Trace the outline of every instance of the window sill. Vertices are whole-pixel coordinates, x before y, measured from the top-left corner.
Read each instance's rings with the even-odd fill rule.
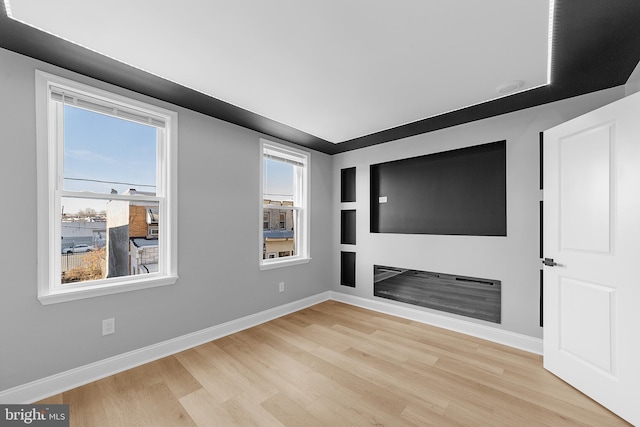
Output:
[[[42,305],[54,304],[83,299],[119,293],[139,290],[154,287],[170,285],[174,284],[178,278],[177,276],[164,276],[155,278],[130,280],[116,284],[101,285],[89,287],[62,289],[55,289],[48,293],[41,293],[37,296]]]
[[[302,257],[300,258],[288,259],[278,260],[272,261],[274,260],[268,260],[268,262],[261,261],[259,266],[260,270],[267,270],[296,265],[309,263],[311,259],[310,257]]]

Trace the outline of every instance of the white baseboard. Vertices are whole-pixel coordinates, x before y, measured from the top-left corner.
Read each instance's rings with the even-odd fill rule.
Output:
[[[388,303],[383,301],[373,300],[332,291],[331,292],[331,299],[364,308],[447,329],[484,339],[537,354],[543,354],[543,343],[541,339],[511,332],[484,325],[421,310]]]
[[[4,404],[26,404],[38,401],[43,399],[106,377],[211,341],[258,325],[330,299],[330,291],[313,296],[208,328],[99,361],[63,372],[0,392],[0,402]]]
[[[482,325],[418,310],[332,291],[327,291],[316,295],[182,336],[66,371],[0,392],[0,402],[4,404],[24,404],[31,403],[144,364],[272,320],[330,299],[388,314],[452,330],[503,344],[538,354],[542,354],[542,340]]]

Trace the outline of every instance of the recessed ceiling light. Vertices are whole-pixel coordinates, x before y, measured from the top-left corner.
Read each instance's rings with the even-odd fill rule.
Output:
[[[515,80],[510,82],[499,85],[496,89],[497,92],[502,95],[508,94],[516,91],[524,86],[524,81],[520,80]]]

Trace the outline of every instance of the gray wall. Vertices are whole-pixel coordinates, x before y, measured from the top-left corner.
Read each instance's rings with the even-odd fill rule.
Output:
[[[357,237],[355,247],[339,244],[339,229],[334,233],[335,263],[339,265],[339,250],[356,250],[356,289],[339,285],[339,271],[334,272],[334,290],[373,300],[373,265],[376,264],[502,280],[502,321],[500,325],[437,311],[440,315],[462,319],[533,337],[542,337],[542,330],[539,326],[539,202],[541,195],[539,188],[539,132],[625,96],[624,86],[612,89],[421,135],[341,154],[334,156],[333,220],[339,225],[339,209],[356,208]],[[374,234],[369,232],[369,166],[373,164],[507,139],[507,237],[440,236],[428,235]],[[356,166],[356,203],[340,204],[340,169]],[[415,306],[410,306],[418,310],[431,311]],[[387,300],[381,300],[394,304],[402,304]]]
[[[70,369],[304,298],[328,290],[327,272],[333,269],[331,230],[335,230],[331,200],[333,188],[330,156],[315,152],[311,153],[311,263],[268,271],[258,269],[259,225],[262,217],[259,211],[259,139],[261,134],[196,113],[103,84],[96,86],[179,111],[178,161],[179,165],[178,252],[179,281],[175,285],[44,306],[36,298],[36,160],[34,70],[39,69],[90,84],[95,82],[41,62],[0,49],[0,125],[3,151],[0,162],[3,207],[0,211],[0,222],[3,226],[0,265],[2,272],[0,294],[0,391]],[[101,319],[116,317],[116,334],[101,337]],[[278,293],[278,281],[286,282],[286,292]]]

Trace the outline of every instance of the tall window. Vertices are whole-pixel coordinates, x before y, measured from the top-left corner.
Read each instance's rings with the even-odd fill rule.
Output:
[[[37,108],[38,198],[38,297],[45,304],[174,283],[177,277],[176,227],[176,154],[177,114],[173,112],[38,71],[36,75]]]
[[[309,261],[309,187],[308,178],[310,153],[262,139],[261,144],[262,155],[261,164],[261,190],[260,211],[261,224],[260,231],[260,267],[264,269],[300,263]],[[277,228],[264,228],[264,222],[267,217],[278,218]]]

